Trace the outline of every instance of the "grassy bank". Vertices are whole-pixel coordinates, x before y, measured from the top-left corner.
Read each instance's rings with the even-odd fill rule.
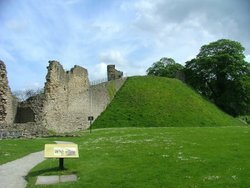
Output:
[[[202,97],[180,81],[175,79],[171,79],[159,77],[150,77],[146,76],[144,77],[132,77],[128,79],[123,87],[117,94],[114,99],[104,112],[96,120],[93,125],[94,128],[117,127],[190,127],[199,126],[197,127],[228,126],[241,125],[242,123],[223,112],[214,105]]]
[[[100,129],[94,130],[92,134],[86,133],[80,138],[66,138],[79,145],[80,155],[80,159],[69,160],[65,160],[66,171],[58,172],[58,160],[47,160],[36,167],[30,172],[27,178],[29,182],[28,187],[115,187],[171,187],[175,188],[182,187],[233,187],[250,187],[250,152],[249,148],[250,138],[250,128],[241,126],[243,127],[231,127],[175,128],[138,128]],[[48,186],[35,186],[36,176],[40,175],[59,174],[57,173],[68,174],[75,173],[79,177],[77,182],[73,183],[62,183],[58,185]]]

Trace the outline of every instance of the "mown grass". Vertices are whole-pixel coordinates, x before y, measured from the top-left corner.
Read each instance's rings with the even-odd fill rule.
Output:
[[[206,100],[205,99],[179,80],[159,77],[154,77],[144,76],[142,77],[134,77],[128,78],[124,86],[118,92],[111,103],[103,113],[96,120],[93,125],[94,128],[119,127],[177,127],[190,127],[197,126],[201,127],[226,126],[243,125],[240,121],[224,113],[213,104]]]
[[[10,140],[0,140],[0,164],[1,164],[20,158],[24,156],[33,152],[40,151],[44,149],[44,144],[50,142],[48,139],[14,139]]]
[[[43,150],[45,144],[54,143],[56,143],[53,141],[59,141],[62,139],[67,141],[72,139],[72,137],[48,137],[47,138],[43,138],[23,139],[8,139],[0,140],[0,165],[14,160],[22,157],[31,153]],[[75,137],[74,140],[80,139],[80,137]],[[77,135],[82,133],[80,133],[78,131]]]
[[[133,77],[128,80],[102,115],[97,119],[93,125],[95,129],[90,133],[86,131],[76,137],[67,137],[27,140],[0,140],[1,163],[18,158],[32,152],[42,150],[45,143],[50,143],[56,140],[63,140],[78,143],[80,155],[80,159],[65,159],[66,170],[58,171],[58,159],[49,159],[35,167],[26,177],[29,182],[28,187],[156,187],[171,187],[175,188],[190,187],[226,187],[230,188],[241,187],[250,187],[250,152],[249,148],[250,138],[250,132],[249,127],[245,126],[238,120],[233,118],[219,110],[216,106],[210,103],[180,81],[172,79],[153,77]],[[36,186],[35,182],[38,175],[66,174],[77,174],[79,181],[72,183],[65,183],[49,186]]]
[[[34,168],[27,177],[29,182],[28,187],[115,187],[171,187],[175,188],[198,187],[204,187],[209,188],[219,187],[236,188],[236,187],[245,188],[250,187],[250,152],[249,148],[250,138],[250,131],[249,127],[240,126],[242,127],[205,127],[201,128],[197,127],[189,128],[137,128],[99,129],[93,130],[92,134],[86,133],[80,138],[66,138],[79,145],[80,159],[65,160],[65,164],[66,170],[59,172],[57,168],[58,164],[58,160],[47,160]],[[75,173],[78,177],[78,181],[73,183],[61,183],[57,185],[47,186],[34,186],[37,175],[64,174],[70,174]]]
[[[243,122],[246,124],[250,125],[250,115],[245,115],[243,116],[239,116],[238,118]]]

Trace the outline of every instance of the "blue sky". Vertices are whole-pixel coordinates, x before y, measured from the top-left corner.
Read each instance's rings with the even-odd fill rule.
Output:
[[[58,60],[67,71],[76,64],[88,69],[89,79],[94,80],[106,78],[106,65],[111,64],[116,64],[116,68],[124,72],[126,76],[137,75],[142,75],[146,73],[147,68],[162,57],[169,57],[174,58],[176,62],[183,64],[197,55],[201,46],[210,42],[223,38],[227,38],[241,42],[245,49],[246,60],[250,61],[250,16],[249,10],[250,4],[248,0],[123,0],[0,0],[0,59],[6,63],[9,81],[12,91],[32,88],[43,87],[49,60]]]

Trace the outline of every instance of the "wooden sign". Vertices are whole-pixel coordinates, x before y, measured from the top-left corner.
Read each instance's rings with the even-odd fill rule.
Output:
[[[78,145],[76,144],[45,144],[44,155],[45,158],[79,158]]]

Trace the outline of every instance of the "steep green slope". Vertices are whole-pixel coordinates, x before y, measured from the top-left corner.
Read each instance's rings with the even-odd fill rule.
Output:
[[[116,95],[111,103],[107,108],[96,120],[93,125],[94,128],[115,127],[189,127],[196,126],[200,127],[211,126],[225,126],[242,125],[242,123],[221,111],[214,105],[195,92],[180,81],[175,79],[171,79],[159,77],[150,77],[147,76],[143,77],[132,77],[128,79],[120,91]]]

